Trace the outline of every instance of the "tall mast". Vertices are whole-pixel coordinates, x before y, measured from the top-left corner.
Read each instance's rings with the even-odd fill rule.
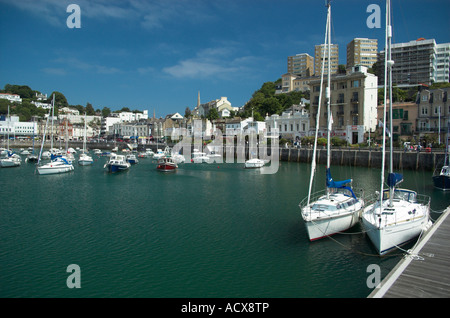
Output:
[[[395,62],[392,60],[391,47],[392,32],[391,19],[391,15],[390,0],[388,0],[388,16],[386,17],[388,22],[387,35],[387,52],[386,62],[389,74],[388,82],[389,92],[389,103],[388,101],[389,109],[389,116],[390,146],[390,152],[389,173],[392,174],[393,172],[393,121],[392,98],[392,68]],[[389,206],[392,207],[393,203],[393,199],[394,185],[391,184],[390,189],[390,195]]]
[[[51,129],[51,144],[50,149],[53,149],[53,129],[54,113],[55,98],[55,94],[53,94],[52,110],[52,114]]]
[[[316,116],[316,126],[314,142],[313,157],[312,156],[311,172],[309,188],[308,197],[308,206],[310,202],[312,188],[316,166],[316,154],[318,134],[320,119],[320,113],[322,100],[323,84],[324,77],[325,57],[322,60],[322,65],[320,85],[320,91],[318,104],[318,108]],[[328,0],[327,5],[328,10],[327,13],[327,20],[325,33],[324,46],[324,50],[326,45],[329,32],[330,32],[329,27],[330,11],[331,13],[330,4],[330,0]]]
[[[328,65],[327,80],[326,94],[327,106],[327,117],[328,123],[327,128],[327,169],[329,169],[331,164],[331,128],[332,124],[331,101],[331,90],[330,92],[331,86],[331,7],[330,0],[328,0],[327,6],[328,8],[328,33],[327,54]],[[329,193],[327,186],[327,198]]]
[[[386,114],[387,94],[388,78],[387,80],[388,72],[388,61],[387,63],[388,55],[388,37],[391,32],[390,27],[390,23],[389,19],[390,13],[389,5],[389,0],[386,0],[386,16],[385,39],[385,53],[384,82],[383,111],[383,133],[382,156],[381,174],[381,178],[380,203],[380,213],[382,209],[382,204],[384,188],[384,183],[385,175],[384,177],[385,164],[386,142]]]

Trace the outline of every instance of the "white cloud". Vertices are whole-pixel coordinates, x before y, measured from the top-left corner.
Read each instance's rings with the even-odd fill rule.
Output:
[[[55,26],[64,26],[69,15],[66,11],[68,4],[75,3],[80,6],[82,21],[84,17],[94,19],[118,19],[136,23],[145,29],[149,29],[161,28],[167,23],[184,22],[189,21],[193,23],[210,19],[213,13],[208,11],[207,1],[177,0],[78,0],[21,0],[17,1],[5,0],[0,0],[0,3],[5,3],[11,5],[28,12]]]
[[[88,72],[96,73],[101,74],[112,74],[121,73],[120,69],[113,67],[106,66],[98,64],[88,63],[80,60],[76,58],[69,58],[65,57],[63,58],[59,58],[55,60],[56,63],[63,64],[67,67],[71,67],[78,70],[82,70]]]
[[[57,75],[61,76],[62,75],[66,75],[66,71],[62,68],[43,68],[42,71],[48,74],[53,75]]]
[[[219,46],[208,48],[198,52],[195,57],[187,59],[181,60],[175,65],[163,68],[163,72],[177,78],[210,78],[216,76],[231,78],[230,76],[238,74],[240,76],[244,76],[258,67],[260,67],[261,59],[257,58],[253,56],[243,55],[239,49],[237,43],[233,43],[221,43]]]

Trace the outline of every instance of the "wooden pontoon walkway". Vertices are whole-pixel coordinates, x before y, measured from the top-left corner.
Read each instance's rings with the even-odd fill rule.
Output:
[[[450,216],[450,205],[432,227],[416,245],[409,256],[404,257],[381,283],[368,297],[371,298],[446,298],[450,297]]]

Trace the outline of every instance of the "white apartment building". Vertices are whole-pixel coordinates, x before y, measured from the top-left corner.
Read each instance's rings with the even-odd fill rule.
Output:
[[[1,93],[0,94],[0,98],[9,100],[11,102],[17,102],[22,103],[22,99],[21,99],[20,95],[15,94]]]
[[[450,47],[450,43],[436,44],[435,39],[425,39],[421,38],[417,40],[404,43],[397,43],[392,45],[392,58],[395,63],[392,70],[393,74],[393,83],[398,85],[405,84],[423,84],[430,85],[436,82],[449,82]],[[379,55],[379,61],[384,66],[384,58],[385,52],[381,51]],[[380,83],[384,82],[384,71],[378,74]]]
[[[10,137],[30,137],[38,135],[38,126],[36,122],[20,122],[18,116],[11,115],[9,120],[2,116],[2,120],[0,120],[0,134],[3,138],[7,138],[8,132]]]
[[[240,109],[232,106],[230,101],[228,101],[227,97],[220,97],[222,98],[211,101],[207,103],[197,105],[192,112],[193,115],[199,117],[206,117],[209,113],[211,109],[216,108],[221,118],[229,117],[231,111],[236,111]]]
[[[274,114],[270,116],[266,116],[265,120],[266,126],[266,132],[269,134],[275,132],[277,128],[279,133],[282,138],[290,139],[294,141],[309,135],[310,127],[310,115],[306,110],[304,106],[298,105],[293,105],[292,107],[283,112],[281,116],[277,114]]]
[[[450,68],[450,43],[445,43],[441,44],[437,44],[436,47],[436,70],[435,81],[438,82],[450,82],[449,72]]]

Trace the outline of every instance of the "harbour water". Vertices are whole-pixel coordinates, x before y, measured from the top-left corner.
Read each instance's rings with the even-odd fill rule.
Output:
[[[307,195],[311,165],[306,163],[281,162],[278,172],[272,175],[260,174],[258,170],[243,170],[243,164],[181,164],[177,172],[166,174],[156,171],[156,164],[150,159],[142,159],[127,172],[109,174],[102,168],[107,158],[94,156],[93,166],[80,166],[75,162],[75,171],[66,174],[42,176],[35,173],[35,166],[25,162],[18,168],[0,169],[0,297],[73,297],[236,298],[367,297],[372,290],[367,287],[367,267],[372,264],[380,265],[382,279],[404,255],[400,249],[381,259],[359,225],[348,232],[310,243],[297,205]],[[433,188],[430,171],[404,171],[403,186],[431,196],[432,211],[441,211],[450,204],[450,195]],[[334,180],[353,178],[355,186],[371,193],[379,189],[380,169],[332,166]],[[70,289],[65,282],[70,274],[66,270],[71,263],[80,266],[81,289]],[[325,183],[325,168],[319,165],[316,186],[319,190]],[[432,213],[433,220],[439,217],[439,213]]]

